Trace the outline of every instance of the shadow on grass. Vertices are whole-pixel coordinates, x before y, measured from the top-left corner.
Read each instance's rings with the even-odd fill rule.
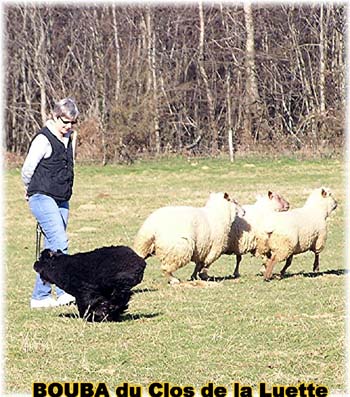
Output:
[[[335,269],[333,270],[329,270],[318,272],[306,272],[302,271],[297,273],[286,273],[283,278],[289,278],[293,277],[300,276],[311,278],[314,278],[322,276],[331,275],[341,276],[349,273],[349,270],[345,269]]]
[[[132,292],[134,294],[140,293],[155,292],[159,290],[152,288],[135,288],[137,289],[133,289]]]
[[[131,321],[147,319],[157,317],[162,313],[141,313],[137,314],[127,313],[125,314],[120,316],[119,320],[117,321],[103,321],[101,322],[111,323],[115,322],[116,323],[127,321]],[[80,319],[80,317],[78,313],[62,313],[58,315],[60,316],[58,317],[65,318]],[[81,319],[84,321],[86,320]]]
[[[121,315],[119,319],[115,321],[107,321],[110,322],[119,322],[130,321],[146,319],[156,317],[160,315],[160,313],[138,314],[137,314],[126,313]],[[59,317],[64,318],[80,319],[78,312],[71,312],[67,313],[68,312],[59,314]],[[145,288],[139,288],[137,289],[131,290],[132,294],[142,293],[153,292],[157,291],[157,289]],[[108,322],[106,321],[101,321],[104,322]]]
[[[157,317],[162,314],[160,313],[146,313],[134,314],[128,313],[121,316],[120,321],[131,321],[136,320],[149,319]]]
[[[279,274],[273,274],[272,279],[284,279],[300,276],[306,277],[309,278],[314,278],[322,276],[331,275],[341,276],[350,273],[350,271],[346,269],[335,269],[333,270],[327,270],[319,272],[307,272],[301,271],[297,273],[286,273],[283,278],[280,277]],[[233,275],[229,275],[225,276],[209,276],[207,280],[207,281],[216,282],[220,282],[228,280],[237,280],[243,276],[241,276],[238,278]],[[263,273],[257,273],[256,276],[261,277],[263,277]]]
[[[208,276],[207,280],[204,281],[217,282],[221,282],[227,280],[236,280],[240,279],[232,275],[228,275],[224,276]],[[188,281],[190,281],[189,279]]]

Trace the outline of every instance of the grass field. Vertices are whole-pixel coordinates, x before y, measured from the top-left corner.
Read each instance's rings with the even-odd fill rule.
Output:
[[[210,283],[203,288],[184,283],[181,287],[169,287],[160,271],[157,259],[149,259],[143,280],[132,299],[128,312],[120,323],[87,323],[76,317],[76,307],[36,311],[30,311],[29,302],[35,276],[32,266],[35,258],[35,222],[24,199],[19,168],[5,171],[6,243],[5,279],[6,283],[6,392],[30,393],[32,382],[75,381],[106,382],[111,389],[123,382],[146,386],[154,381],[169,382],[173,385],[193,385],[196,389],[209,382],[228,387],[235,381],[255,388],[260,382],[284,385],[315,382],[335,391],[345,390],[345,263],[344,256],[345,234],[345,178],[343,160],[298,161],[294,159],[256,160],[238,160],[233,164],[221,159],[184,160],[175,158],[154,162],[143,162],[128,166],[76,166],[76,179],[69,224],[70,253],[83,251],[102,246],[122,244],[131,245],[136,232],[147,215],[155,209],[170,204],[203,206],[210,191],[226,191],[243,204],[254,202],[255,194],[271,189],[280,192],[294,207],[302,205],[311,189],[323,185],[331,187],[340,204],[329,220],[328,244],[320,257],[320,276],[311,276],[313,255],[309,253],[295,257],[287,278],[266,283],[259,274],[260,260],[246,255],[241,264],[241,279],[222,279],[233,272],[235,257],[222,256],[210,269],[221,281]],[[185,281],[192,273],[193,263],[176,273]],[[274,269],[280,271],[281,264]]]

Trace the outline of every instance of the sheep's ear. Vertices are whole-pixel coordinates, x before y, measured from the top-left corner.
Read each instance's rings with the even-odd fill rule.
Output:
[[[271,200],[273,197],[273,192],[269,191],[268,192],[268,198]]]
[[[328,193],[323,187],[321,190],[321,193],[322,197],[325,197],[323,198],[327,197]]]
[[[227,199],[225,200],[230,201],[230,197],[229,197],[228,193],[225,192],[224,195],[224,199]]]

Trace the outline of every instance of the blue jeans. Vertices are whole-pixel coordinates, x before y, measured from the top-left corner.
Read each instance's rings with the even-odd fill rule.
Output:
[[[43,194],[35,194],[29,197],[29,206],[34,216],[40,225],[44,235],[44,247],[55,251],[60,250],[66,254],[68,250],[68,240],[66,230],[69,212],[69,201],[57,201],[51,197]],[[50,283],[42,281],[39,274],[37,274],[32,297],[34,299],[43,299],[49,297],[52,291],[52,287]],[[56,294],[58,298],[64,291],[56,286]]]

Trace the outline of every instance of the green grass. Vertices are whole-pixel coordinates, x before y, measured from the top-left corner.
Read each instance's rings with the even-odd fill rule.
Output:
[[[280,192],[294,207],[302,205],[311,189],[323,185],[331,187],[339,202],[338,210],[330,217],[327,246],[320,256],[321,276],[310,277],[314,255],[307,253],[296,257],[286,279],[265,283],[259,273],[260,260],[249,256],[243,258],[240,280],[226,279],[201,288],[185,284],[179,287],[169,287],[162,275],[156,258],[149,259],[143,282],[138,286],[122,322],[89,324],[76,317],[76,308],[60,308],[43,311],[29,311],[29,302],[35,275],[32,269],[35,253],[35,222],[24,199],[19,168],[5,171],[6,193],[5,232],[6,256],[4,271],[6,283],[6,348],[5,379],[7,392],[30,392],[32,382],[75,381],[106,382],[112,391],[122,381],[145,386],[155,381],[169,382],[175,385],[192,385],[197,388],[209,382],[228,387],[235,381],[254,387],[261,382],[290,385],[302,382],[324,384],[332,390],[345,390],[345,278],[344,274],[345,216],[345,180],[342,160],[250,159],[240,159],[233,163],[220,159],[186,160],[176,158],[153,162],[138,162],[131,166],[76,166],[76,179],[69,223],[70,253],[115,244],[132,245],[135,234],[145,218],[155,209],[168,204],[203,206],[211,191],[226,191],[243,204],[253,202],[256,194],[270,189]],[[211,266],[211,272],[220,278],[233,272],[235,257],[223,256]],[[185,281],[193,271],[193,263],[176,273]]]

